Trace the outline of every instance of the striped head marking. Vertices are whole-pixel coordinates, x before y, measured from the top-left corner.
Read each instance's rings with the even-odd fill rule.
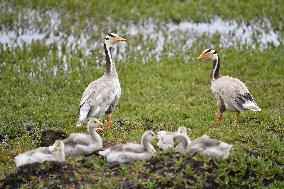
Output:
[[[218,59],[217,51],[213,49],[205,49],[197,58],[197,60],[214,60]]]
[[[106,41],[113,43],[119,42],[122,41],[126,41],[126,39],[122,37],[121,38],[118,34],[112,33],[110,33],[106,35],[105,40]]]

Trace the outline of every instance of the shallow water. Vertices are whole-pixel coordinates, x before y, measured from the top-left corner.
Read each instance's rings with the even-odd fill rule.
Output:
[[[129,54],[138,52],[142,57],[142,62],[146,62],[148,58],[155,58],[159,60],[161,56],[171,57],[179,53],[185,53],[195,46],[193,45],[201,43],[204,44],[204,49],[209,47],[214,48],[212,41],[218,41],[219,48],[225,49],[229,47],[240,48],[243,46],[249,46],[253,48],[264,49],[271,45],[276,47],[283,43],[284,40],[280,38],[280,34],[272,29],[270,22],[265,17],[262,21],[254,22],[248,25],[243,22],[240,23],[234,20],[226,21],[216,17],[209,22],[199,23],[195,23],[189,20],[178,23],[168,22],[163,22],[155,20],[150,20],[137,23],[119,23],[114,25],[111,21],[106,23],[99,23],[89,19],[84,26],[80,26],[76,23],[72,24],[67,31],[62,31],[62,19],[59,13],[55,11],[38,12],[38,11],[27,9],[18,14],[13,27],[2,27],[0,34],[0,42],[3,49],[24,48],[28,47],[32,42],[38,41],[46,45],[55,45],[57,50],[57,55],[63,59],[63,70],[68,71],[68,55],[79,53],[85,56],[94,55],[97,57],[96,62],[98,64],[104,60],[103,42],[105,31],[117,31],[128,38],[128,43],[123,43],[117,48],[115,48],[114,54],[117,59],[124,59]],[[56,73],[58,68],[54,67],[53,71]],[[185,59],[190,59],[186,54]]]

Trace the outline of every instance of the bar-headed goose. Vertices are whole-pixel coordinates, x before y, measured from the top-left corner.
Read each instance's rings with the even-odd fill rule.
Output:
[[[114,109],[117,104],[121,94],[121,89],[119,80],[114,61],[113,61],[111,52],[113,48],[113,44],[121,41],[125,41],[127,40],[114,33],[109,33],[111,34],[106,35],[104,43],[105,54],[106,58],[106,64],[105,71],[104,75],[100,78],[90,83],[83,93],[80,103],[79,110],[79,117],[77,122],[77,126],[81,126],[87,119],[92,118],[98,118],[107,113],[107,124],[109,128],[111,124],[110,115],[114,110]]]
[[[257,105],[245,84],[241,81],[239,79],[227,76],[220,76],[219,72],[220,66],[220,60],[216,50],[210,49],[206,49],[199,55],[198,60],[213,60],[213,65],[210,77],[211,79],[211,90],[217,101],[217,105],[219,110],[219,113],[214,125],[217,126],[221,120],[222,116],[225,111],[231,111],[237,113],[236,118],[236,122],[239,122],[240,112],[242,112],[246,109],[254,111],[262,111]]]

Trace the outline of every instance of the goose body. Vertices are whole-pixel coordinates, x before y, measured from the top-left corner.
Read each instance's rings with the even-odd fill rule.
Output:
[[[20,154],[15,157],[15,162],[17,167],[19,167],[27,164],[38,163],[42,163],[46,161],[54,161],[61,162],[65,161],[64,147],[64,143],[61,141],[57,140],[52,146],[46,147],[40,147],[36,149],[28,151],[24,153]]]
[[[152,131],[146,131],[142,136],[141,140],[141,144],[129,143],[117,145],[108,149],[99,152],[99,154],[103,156],[110,162],[116,161],[121,163],[128,162],[136,160],[146,160],[151,158],[152,156],[156,151],[150,142],[154,139],[155,135]]]
[[[200,55],[197,59],[212,60],[213,64],[212,70],[210,75],[211,81],[211,90],[217,102],[219,113],[217,118],[215,122],[215,126],[217,126],[221,120],[222,116],[225,111],[237,112],[236,122],[239,122],[240,111],[241,113],[245,110],[258,111],[262,110],[259,108],[245,84],[241,81],[239,79],[227,76],[220,76],[219,74],[220,64],[220,60],[218,55],[216,51],[212,49],[205,49]]]
[[[180,127],[177,132],[161,131],[158,132],[158,147],[164,150],[169,148],[173,148],[174,146],[174,141],[173,139],[176,134],[183,134],[187,136],[187,128],[185,127]],[[188,140],[190,141],[189,137]]]
[[[139,152],[139,153],[127,151],[116,151],[118,152],[114,152],[108,155],[106,158],[108,162],[117,162],[122,163],[131,162],[137,160],[146,160],[151,159],[151,158],[153,155],[153,153],[147,152]]]
[[[211,138],[206,135],[204,135],[194,140],[189,144],[188,149],[191,153],[200,153],[205,156],[210,157],[214,157],[219,159],[223,161],[224,160],[228,158],[230,151],[230,149],[233,147],[230,144],[220,141]]]
[[[98,133],[96,131],[97,126],[101,126],[102,124],[100,121],[95,118],[93,118],[89,120],[88,125],[88,134],[80,133],[75,133],[71,134],[68,138],[64,139],[63,141],[65,145],[64,151],[66,156],[72,156],[87,155],[92,153],[102,148],[102,139]]]
[[[224,107],[226,111],[238,112],[242,112],[246,109],[253,111],[260,111],[260,109],[256,104],[253,99],[249,91],[244,83],[238,79],[227,76],[220,76],[219,78],[211,82],[211,89],[214,96],[217,101],[217,103],[219,110],[222,110]]]
[[[196,139],[191,142],[187,140],[184,136],[185,135],[176,135],[174,138],[176,145],[175,149],[179,152],[189,152],[195,154],[195,153],[199,153],[205,156],[210,157],[214,157],[222,161],[228,158],[232,145],[228,144],[224,142],[213,139],[206,135],[204,135]]]
[[[108,127],[110,127],[110,115],[114,110],[117,104],[121,94],[121,89],[119,80],[114,61],[113,61],[112,57],[111,52],[113,48],[113,43],[127,40],[113,33],[109,33],[105,38],[104,46],[106,58],[106,67],[104,75],[100,78],[90,83],[83,93],[80,103],[79,110],[79,117],[77,122],[77,126],[81,126],[84,122],[90,118],[98,118],[105,114],[109,115],[108,116]]]

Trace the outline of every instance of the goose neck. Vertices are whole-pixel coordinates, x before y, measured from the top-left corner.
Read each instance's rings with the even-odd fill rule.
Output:
[[[95,127],[93,127],[89,126],[88,131],[89,129],[89,134],[93,139],[95,143],[102,143],[102,139],[100,135],[95,131]]]
[[[210,77],[211,80],[215,80],[220,76],[219,74],[220,64],[220,60],[218,54],[215,59],[213,61],[212,69]]]
[[[117,75],[115,64],[112,58],[112,51],[113,47],[111,42],[107,41],[105,41],[104,46],[105,53],[106,59],[106,63],[105,74],[108,75]]]

